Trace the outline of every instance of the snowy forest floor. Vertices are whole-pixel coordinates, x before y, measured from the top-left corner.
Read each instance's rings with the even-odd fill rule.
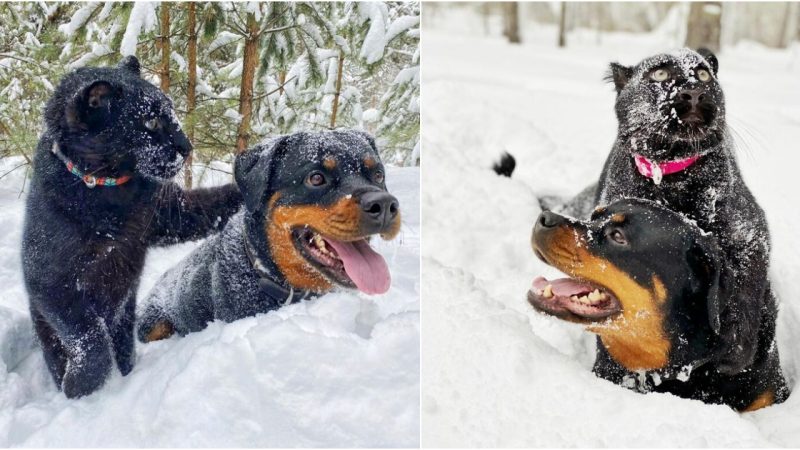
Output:
[[[560,274],[534,257],[529,242],[534,220],[540,211],[535,198],[542,195],[569,197],[597,179],[616,134],[613,87],[601,81],[610,61],[632,64],[647,56],[672,49],[671,39],[662,35],[604,34],[598,46],[593,33],[571,33],[568,49],[555,48],[555,28],[543,27],[523,35],[523,45],[512,45],[498,37],[483,37],[479,19],[449,8],[434,20],[427,20],[423,43],[426,64],[423,71],[423,146],[426,152],[423,173],[423,349],[422,442],[424,446],[751,446],[800,445],[800,393],[795,392],[784,404],[741,415],[725,406],[709,405],[664,394],[638,394],[595,377],[591,372],[595,349],[595,337],[580,328],[534,312],[525,299],[533,276],[556,277]],[[767,214],[773,241],[770,275],[780,302],[778,336],[784,374],[794,388],[800,375],[800,258],[798,184],[800,128],[800,49],[778,51],[743,42],[720,53],[720,80],[727,99],[727,116],[738,145],[738,161],[746,181]],[[517,168],[511,179],[496,176],[489,167],[504,149],[516,156]]]
[[[371,297],[353,292],[336,292],[276,311],[228,324],[214,322],[204,331],[146,345],[137,344],[137,366],[126,378],[115,372],[99,392],[78,400],[68,400],[56,389],[33,340],[19,256],[25,198],[20,192],[25,174],[22,168],[0,180],[0,320],[0,447],[19,446],[99,447],[108,446],[186,447],[403,446],[419,446],[419,170],[415,168],[389,168],[387,175],[388,188],[400,201],[404,225],[398,238],[387,243],[378,239],[374,245],[386,259],[393,277],[392,287],[386,295]],[[138,298],[143,298],[161,274],[198,246],[196,242],[149,251]],[[204,185],[222,184],[231,177],[221,172],[209,171]],[[0,175],[21,163],[17,158],[0,159]]]

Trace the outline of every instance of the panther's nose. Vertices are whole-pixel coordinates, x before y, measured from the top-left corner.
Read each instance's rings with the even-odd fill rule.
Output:
[[[694,108],[698,106],[702,102],[705,100],[706,96],[705,92],[703,90],[695,89],[688,89],[678,92],[678,98],[690,104]]]
[[[372,191],[362,194],[359,201],[362,212],[362,225],[371,232],[380,232],[389,228],[392,222],[397,216],[399,212],[399,202],[394,196],[384,191]]]

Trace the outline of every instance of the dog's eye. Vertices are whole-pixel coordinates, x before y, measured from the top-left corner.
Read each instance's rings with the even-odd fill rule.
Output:
[[[650,74],[650,78],[655,81],[660,82],[662,82],[666,80],[670,77],[670,74],[668,70],[664,69],[657,69]]]
[[[324,175],[320,172],[313,172],[308,175],[307,182],[310,185],[316,187],[321,186],[326,183],[326,179]]]
[[[621,245],[627,245],[628,242],[624,234],[618,228],[614,228],[607,231],[606,234],[607,237],[614,242]]]
[[[157,118],[152,118],[144,121],[144,125],[147,129],[152,131],[158,129],[160,126],[160,120]]]
[[[704,69],[701,69],[697,71],[697,73],[698,79],[703,82],[705,82],[709,81],[711,77],[708,71]]]
[[[373,178],[374,182],[380,184],[384,182],[384,175],[383,171],[379,170],[374,173]]]

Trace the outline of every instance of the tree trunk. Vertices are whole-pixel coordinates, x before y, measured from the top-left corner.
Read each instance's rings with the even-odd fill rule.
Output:
[[[166,2],[162,2],[160,6],[161,20],[161,34],[160,39],[162,56],[161,61],[160,88],[167,94],[169,94],[170,84],[170,76],[169,67],[171,51],[170,46],[170,40],[169,36],[170,32],[170,25],[169,4]]]
[[[685,46],[692,49],[697,49],[703,47],[707,48],[714,52],[719,52],[720,48],[721,9],[721,2],[692,2],[690,5],[690,10],[688,19],[687,34]]]
[[[286,81],[286,71],[282,70],[278,73],[279,91],[279,95],[283,95],[284,93],[284,85]]]
[[[187,115],[190,119],[188,125],[187,132],[187,136],[190,142],[194,141],[195,132],[194,119],[193,115],[196,105],[197,65],[197,40],[196,17],[196,3],[192,2],[187,2],[187,9],[188,30],[187,57],[188,85],[187,92]],[[193,161],[192,152],[186,157],[184,172],[184,184],[186,188],[191,188],[193,183],[192,165]]]
[[[336,86],[336,93],[335,91],[332,107],[332,113],[330,127],[335,128],[341,90],[343,67],[343,62],[345,57],[344,53],[341,49],[338,61],[338,66]]]
[[[252,112],[253,86],[258,56],[258,24],[253,13],[247,13],[247,29],[248,35],[246,35],[243,59],[243,68],[241,82],[239,112],[241,119],[238,130],[236,148],[237,154],[242,153],[247,147],[250,130],[250,123]]]
[[[562,1],[560,5],[560,15],[558,33],[558,47],[562,48],[566,46],[566,21],[567,7],[566,2]]]
[[[798,26],[797,21],[798,15],[798,11],[800,11],[800,4],[793,2],[787,2],[785,6],[786,8],[779,46],[782,48],[788,47],[795,38],[797,34],[797,30]]]
[[[505,6],[505,12],[504,16],[506,21],[506,35],[510,43],[520,43],[521,41],[519,33],[519,6],[518,2],[508,2]]]

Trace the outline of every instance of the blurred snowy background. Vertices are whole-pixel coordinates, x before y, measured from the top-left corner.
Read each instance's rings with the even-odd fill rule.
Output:
[[[424,4],[423,139],[427,159],[422,172],[423,250],[422,442],[424,446],[637,446],[800,446],[800,395],[794,393],[786,403],[748,414],[663,394],[638,394],[597,378],[590,372],[595,353],[595,337],[577,327],[534,312],[525,297],[534,276],[559,276],[534,256],[529,243],[533,223],[540,211],[536,198],[543,195],[570,197],[597,179],[616,135],[613,86],[602,80],[611,60],[633,65],[645,57],[685,45],[691,34],[692,11],[699,6],[706,32],[698,39],[705,45],[719,49],[719,78],[726,97],[727,119],[737,145],[737,158],[746,181],[767,215],[773,240],[770,276],[780,302],[778,338],[784,372],[790,385],[795,386],[800,374],[800,247],[797,232],[800,216],[797,198],[800,131],[800,45],[797,41],[799,3],[765,3],[685,4],[681,3],[618,3]],[[517,158],[517,169],[511,179],[495,176],[490,166],[504,150]],[[515,8],[518,44],[510,40]],[[564,32],[559,31],[563,6],[566,10]]]

